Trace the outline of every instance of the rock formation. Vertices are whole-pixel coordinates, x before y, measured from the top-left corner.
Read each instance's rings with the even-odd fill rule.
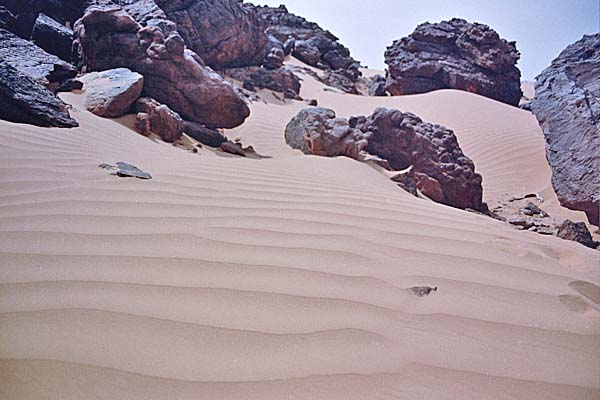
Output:
[[[161,104],[155,100],[147,97],[143,97],[136,100],[135,108],[137,112],[136,121],[136,130],[146,136],[148,136],[153,133],[160,137],[164,142],[173,143],[181,137],[184,130],[184,122],[178,114],[168,108],[168,106]]]
[[[296,99],[301,100],[299,95],[301,86],[300,80],[291,70],[286,67],[282,67],[270,70],[265,68],[257,67],[246,67],[244,68],[238,68],[228,69],[220,71],[224,75],[240,82],[245,90],[255,91],[257,89],[267,89],[282,93],[287,98]]]
[[[78,124],[69,114],[64,103],[53,95],[53,93],[44,86],[29,76],[21,72],[4,60],[0,60],[0,114],[0,119],[18,123],[25,123],[45,127],[63,127],[67,128],[79,126]]]
[[[49,54],[31,42],[23,39],[4,29],[0,29],[0,59],[11,65],[19,71],[39,82],[52,90],[59,86],[62,81],[75,77],[77,74],[77,69],[72,65],[64,61],[53,55]]]
[[[547,158],[553,171],[552,184],[561,204],[571,209],[584,211],[590,223],[600,227],[600,34],[586,36],[567,47],[536,80],[536,94],[531,103],[531,108],[542,127],[547,144]]]
[[[206,64],[216,69],[250,66],[259,66],[266,55],[268,41],[254,10],[243,6],[238,0],[155,0],[158,5],[166,14],[168,18],[176,23],[178,31],[184,39],[188,47],[199,55]]]
[[[47,52],[56,56],[63,60],[70,62],[72,61],[72,47],[74,36],[72,30],[68,28],[44,14],[39,14],[34,26],[31,37],[35,44],[36,44]]]
[[[292,54],[302,61],[312,66],[329,71],[324,82],[349,93],[358,93],[355,83],[362,76],[359,70],[360,64],[351,57],[348,49],[338,42],[338,38],[330,32],[323,29],[314,22],[309,22],[304,18],[290,13],[283,5],[278,7],[258,6],[247,4],[246,7],[254,9],[262,22],[266,27],[266,32],[270,39],[271,47],[281,49],[284,54]]]
[[[174,25],[171,21],[160,19],[162,15],[153,0],[145,0],[145,7],[135,14],[137,21],[123,8],[107,0],[103,0],[100,4],[93,4],[87,8],[84,15],[75,25],[76,42],[81,58],[81,66],[86,71],[95,71],[123,67],[128,68],[143,75],[145,79],[143,93],[168,106],[185,118],[212,127],[232,128],[241,124],[249,114],[249,109],[231,85],[224,81],[222,77],[204,65],[198,55],[185,47],[184,41],[178,33],[172,29]]]
[[[142,75],[124,68],[118,68],[99,72],[94,72],[84,75],[79,79],[84,83],[85,91],[85,106],[87,110],[99,116],[110,118],[120,117],[129,111],[133,103],[138,99],[141,94],[143,85],[143,79]]]
[[[356,159],[364,159],[367,154],[379,159],[378,163],[391,170],[408,172],[397,179],[406,188],[413,187],[434,201],[463,209],[470,209],[487,212],[487,206],[482,201],[482,177],[475,172],[474,163],[463,154],[453,132],[439,125],[434,125],[423,121],[415,115],[385,108],[379,108],[369,117],[336,118],[334,111],[322,108],[303,109],[286,127],[285,136],[286,142],[292,147],[309,154],[328,156],[345,156]]]
[[[587,247],[595,249],[600,245],[600,243],[594,241],[585,223],[582,222],[576,223],[570,220],[565,220],[560,226],[558,231],[557,236],[563,239],[568,240],[575,241],[582,244]]]
[[[423,93],[439,89],[459,89],[482,95],[517,107],[523,94],[520,87],[520,70],[515,66],[520,56],[515,43],[501,39],[497,33],[486,25],[468,22],[459,18],[434,24],[426,23],[419,25],[411,35],[396,41],[385,51],[385,61],[388,66],[387,77],[387,89],[393,95],[399,95]]]

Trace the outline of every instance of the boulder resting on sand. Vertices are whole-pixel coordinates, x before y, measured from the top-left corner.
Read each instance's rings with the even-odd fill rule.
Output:
[[[129,70],[125,68],[118,68],[99,72],[93,72],[86,74],[79,78],[84,84],[85,92],[85,106],[87,110],[99,116],[110,118],[115,118],[124,115],[130,110],[133,103],[138,99],[141,94],[143,85],[143,76],[138,73]]]
[[[425,23],[418,26],[412,34],[394,42],[385,52],[385,61],[388,66],[387,79],[387,90],[393,95],[418,94],[440,89],[457,89],[476,93],[517,107],[522,96],[520,79],[521,74],[516,64],[520,56],[515,43],[503,39],[490,27],[477,23],[470,23],[462,19],[455,19],[438,23]]]
[[[227,141],[227,138],[218,131],[214,129],[208,128],[202,125],[195,122],[189,121],[184,121],[184,130],[186,134],[201,143],[208,146],[215,147],[219,147],[223,143]]]
[[[0,60],[0,114],[0,119],[18,123],[24,123],[44,127],[62,127],[69,128],[78,126],[77,122],[69,115],[66,105],[49,90],[29,76],[19,71],[4,60]]]
[[[285,133],[285,139],[288,145],[305,153],[326,156],[345,156],[355,159],[366,159],[370,156],[375,156],[380,166],[395,171],[411,171],[397,180],[410,191],[412,186],[434,201],[458,208],[487,212],[487,206],[482,200],[482,177],[476,173],[473,162],[464,155],[453,132],[441,126],[428,123],[411,113],[403,113],[397,110],[379,108],[369,117],[336,118],[335,111],[323,108],[302,109],[288,124]]]
[[[143,97],[136,100],[135,108],[137,112],[136,121],[136,130],[146,136],[154,133],[166,142],[173,143],[181,137],[184,129],[184,122],[177,113],[169,109],[167,105],[161,104],[152,98]]]
[[[600,227],[600,34],[585,36],[580,40],[568,46],[536,79],[535,96],[531,103],[531,109],[536,116],[546,139],[546,155],[552,170],[552,184],[561,204],[567,208],[584,211],[590,223]]]
[[[587,247],[595,249],[600,245],[600,242],[594,241],[585,223],[583,222],[576,223],[570,220],[565,220],[560,226],[557,235],[560,238],[567,240],[575,241]]]
[[[204,66],[200,57],[185,47],[184,41],[176,31],[169,31],[174,24],[166,20],[147,19],[143,13],[136,14],[140,24],[121,7],[107,0],[99,4],[92,5],[87,8],[84,15],[75,25],[76,43],[81,59],[81,65],[87,72],[122,67],[138,72],[144,76],[143,94],[167,105],[186,119],[198,122],[210,127],[233,128],[243,123],[250,113],[249,108],[230,84],[209,68]]]

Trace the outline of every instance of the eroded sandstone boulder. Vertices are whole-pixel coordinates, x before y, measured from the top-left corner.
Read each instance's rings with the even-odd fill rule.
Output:
[[[208,128],[198,123],[190,121],[184,121],[184,130],[187,135],[198,141],[202,144],[213,147],[218,147],[228,139],[215,129]]]
[[[181,117],[167,106],[147,97],[142,97],[137,100],[135,104],[135,110],[137,111],[136,122],[136,130],[146,136],[154,133],[167,143],[173,143],[181,137],[184,130],[184,122]]]
[[[66,105],[44,86],[29,76],[21,72],[4,60],[0,60],[0,119],[18,123],[24,123],[44,127],[62,127],[69,128],[78,126],[77,122],[69,115]]]
[[[586,36],[563,50],[550,66],[537,77],[535,86],[536,94],[531,103],[531,108],[539,122],[546,140],[546,155],[552,170],[552,184],[561,204],[571,209],[584,211],[590,223],[600,227],[600,34]]]
[[[385,61],[388,66],[387,77],[387,90],[393,95],[401,95],[423,93],[440,89],[457,89],[479,94],[517,107],[522,95],[520,84],[521,71],[515,66],[520,56],[515,43],[503,39],[490,27],[477,23],[470,23],[462,19],[453,19],[437,23],[425,23],[418,26],[412,34],[393,43],[385,52]]]
[[[107,0],[103,0],[101,4],[93,4],[87,8],[84,15],[75,25],[76,41],[81,57],[81,65],[87,71],[93,71],[124,67],[140,73],[144,76],[143,94],[167,105],[186,119],[202,123],[210,127],[232,128],[241,124],[249,116],[249,109],[231,85],[211,69],[203,65],[202,61],[198,55],[185,47],[184,41],[176,31],[168,31],[173,22],[159,19],[160,14],[153,13],[153,18],[146,18],[149,14],[142,12],[135,14],[141,22],[136,21],[125,9]]]
[[[267,37],[253,9],[245,7],[237,0],[155,0],[159,7],[166,13],[167,17],[176,23],[179,32],[188,46],[202,58],[206,64],[216,69],[260,65],[267,52]]]
[[[129,111],[134,102],[140,97],[143,86],[143,76],[126,68],[117,68],[98,72],[93,72],[86,74],[79,78],[83,82],[85,90],[85,106],[87,110],[99,116],[110,118],[120,117]]]
[[[369,117],[336,118],[335,111],[323,108],[303,109],[286,127],[285,140],[293,148],[301,150],[306,154],[329,156],[345,156],[355,159],[368,159],[368,154],[377,158],[378,164],[393,171],[404,171],[394,179],[413,194],[415,188],[434,201],[463,209],[471,209],[484,212],[488,209],[482,201],[482,177],[476,173],[473,162],[464,155],[453,132],[441,126],[428,123],[411,113],[403,113],[397,110],[379,108]]]

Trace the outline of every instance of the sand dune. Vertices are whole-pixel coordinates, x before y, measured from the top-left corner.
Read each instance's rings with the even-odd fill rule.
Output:
[[[362,399],[381,398],[424,399],[600,399],[599,253],[572,242],[514,230],[501,222],[412,197],[370,166],[344,158],[307,157],[285,146],[282,129],[305,103],[255,102],[248,123],[228,133],[273,158],[258,160],[225,157],[207,148],[196,154],[142,137],[128,129],[125,121],[105,120],[83,111],[81,95],[64,94],[82,127],[70,130],[46,129],[0,122],[0,399]],[[493,204],[527,192],[541,193],[546,199],[544,208],[554,216],[584,220],[583,214],[561,208],[552,190],[541,132],[531,114],[472,94],[448,90],[397,98],[366,98],[327,91],[310,77],[305,77],[302,95],[334,109],[342,116],[371,113],[378,106],[399,108],[454,129],[464,150],[484,178],[485,200]],[[125,160],[153,173],[150,181],[115,178],[96,165]],[[415,297],[410,288],[417,285],[439,286],[439,290],[426,297]]]

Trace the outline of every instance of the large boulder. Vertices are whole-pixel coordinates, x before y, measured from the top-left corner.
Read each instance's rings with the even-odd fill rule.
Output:
[[[472,209],[483,212],[487,211],[487,206],[482,201],[482,177],[475,172],[474,163],[464,155],[453,132],[441,126],[425,122],[413,114],[401,112],[397,110],[378,108],[370,117],[337,118],[332,110],[321,108],[304,109],[286,126],[285,139],[289,145],[306,153],[327,156],[343,156],[364,160],[374,156],[379,165],[394,171],[406,171],[397,180],[401,186],[414,193],[410,188],[416,188],[434,201],[462,209]]]
[[[6,30],[0,28],[0,59],[6,62],[24,74],[29,76],[40,83],[52,89],[58,87],[60,83],[77,75],[77,69],[72,65],[46,52],[32,42],[25,40]]]
[[[516,64],[520,56],[515,44],[499,37],[498,33],[486,25],[468,22],[462,19],[453,19],[437,23],[425,23],[418,26],[412,34],[394,42],[385,52],[385,61],[388,66],[387,79],[388,91],[393,95],[402,95],[423,93],[439,89],[457,89],[479,94],[517,107],[522,95],[520,83],[521,74]]]
[[[87,8],[84,15],[75,25],[76,43],[80,55],[82,68],[88,71],[94,71],[124,67],[140,73],[144,76],[143,94],[167,105],[186,119],[202,123],[210,127],[232,128],[241,124],[249,116],[249,108],[230,84],[208,67],[204,66],[197,54],[186,48],[183,39],[176,31],[169,31],[173,22],[157,19],[144,19],[145,13],[135,14],[147,26],[142,26],[125,9],[107,0],[103,0],[101,4],[93,4]],[[148,3],[153,0],[144,0]]]
[[[122,116],[130,110],[132,105],[141,95],[144,81],[142,75],[124,68],[119,68],[98,72],[93,72],[86,74],[79,78],[84,83],[85,93],[85,106],[87,110],[99,116],[110,118],[114,118]]]
[[[51,91],[34,79],[18,70],[5,60],[0,60],[0,114],[0,119],[18,123],[25,123],[45,127],[62,127],[69,128],[78,126],[77,122],[70,116],[64,103],[53,95]]]
[[[72,59],[72,47],[74,36],[72,30],[63,25],[44,14],[40,13],[34,25],[31,38],[36,44],[47,52],[56,56],[63,60],[70,62]]]
[[[167,17],[177,24],[177,28],[187,45],[203,59],[206,64],[216,69],[260,65],[267,52],[267,37],[253,9],[245,7],[237,0],[155,0],[161,9],[166,13]]]
[[[137,112],[136,123],[136,129],[146,137],[153,133],[160,137],[164,142],[173,143],[181,137],[184,130],[184,122],[177,113],[169,109],[167,105],[161,104],[152,98],[142,97],[136,101],[135,108]]]
[[[571,209],[584,211],[590,223],[600,227],[600,34],[586,36],[563,50],[550,66],[537,77],[535,86],[536,94],[530,106],[542,127],[547,144],[546,150],[547,158],[552,169],[552,184],[561,204]]]

